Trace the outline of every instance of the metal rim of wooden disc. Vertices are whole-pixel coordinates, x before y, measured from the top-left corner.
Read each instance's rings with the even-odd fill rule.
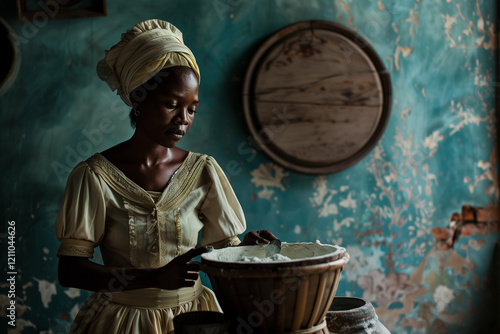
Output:
[[[21,55],[20,42],[15,32],[9,24],[2,18],[0,18],[0,32],[2,35],[1,39],[2,49],[4,53],[8,55],[10,62],[2,65],[6,67],[3,67],[1,71],[0,84],[0,97],[4,95],[9,88],[10,88],[17,77],[21,64]]]
[[[368,154],[375,146],[381,137],[387,124],[390,114],[392,93],[390,77],[382,61],[372,47],[360,35],[338,23],[318,20],[296,22],[276,32],[266,39],[254,55],[247,69],[243,89],[243,103],[246,122],[257,148],[261,150],[276,163],[289,170],[305,174],[320,175],[335,173],[345,169],[355,164]],[[360,56],[364,58],[369,66],[373,68],[377,78],[378,93],[382,102],[378,108],[377,120],[373,125],[369,138],[363,141],[360,147],[341,160],[322,163],[301,159],[289,154],[275,144],[269,131],[261,124],[257,115],[255,98],[256,84],[259,78],[259,71],[266,60],[266,56],[290,36],[302,31],[317,31],[323,30],[334,34],[356,49]]]

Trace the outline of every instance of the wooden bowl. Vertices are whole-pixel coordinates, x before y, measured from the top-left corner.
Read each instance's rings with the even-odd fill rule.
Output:
[[[338,246],[308,243],[283,243],[281,254],[290,257],[291,261],[271,262],[238,262],[237,259],[244,255],[265,257],[264,246],[244,246],[217,250],[201,255],[202,270],[208,274],[214,291],[222,309],[233,321],[233,330],[240,332],[276,333],[291,332],[318,327],[318,331],[307,331],[311,333],[327,332],[324,319],[336,292],[344,264],[349,260],[349,256],[344,248]],[[303,249],[306,245],[311,251],[306,258],[298,258],[298,249]]]

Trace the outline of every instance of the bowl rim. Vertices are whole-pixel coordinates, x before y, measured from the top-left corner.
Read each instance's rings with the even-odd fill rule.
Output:
[[[328,254],[307,258],[299,259],[295,259],[284,261],[260,262],[245,262],[219,261],[207,258],[211,252],[201,255],[202,271],[205,271],[206,267],[220,268],[228,270],[255,270],[253,269],[276,271],[280,268],[284,269],[292,267],[304,267],[322,264],[326,264],[339,262],[340,259],[345,264],[349,259],[347,251],[344,247],[338,245],[324,244],[319,245],[333,246],[338,249],[334,252]],[[283,245],[288,244],[301,244],[299,243],[283,243]],[[255,247],[253,246],[241,246],[244,247]],[[306,243],[310,245],[315,243]]]

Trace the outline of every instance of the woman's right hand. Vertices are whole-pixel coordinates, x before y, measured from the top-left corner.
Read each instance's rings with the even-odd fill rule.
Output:
[[[192,260],[197,256],[210,251],[210,248],[206,247],[200,247],[198,248],[194,248],[183,254],[175,258],[166,265],[153,271],[152,276],[152,285],[157,288],[172,290],[187,287],[193,287],[199,276],[200,263]]]
[[[261,244],[268,244],[269,242],[278,238],[272,234],[272,232],[268,230],[257,230],[259,231],[254,231],[246,233],[243,240],[239,245],[240,246],[256,245]]]

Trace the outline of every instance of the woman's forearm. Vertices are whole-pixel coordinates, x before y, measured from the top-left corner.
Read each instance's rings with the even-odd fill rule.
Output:
[[[111,268],[100,265],[91,261],[87,258],[66,256],[61,256],[59,259],[58,276],[60,285],[67,287],[71,287],[94,291],[99,291],[114,292],[144,288],[154,287],[153,281],[154,271],[150,270],[134,268]]]
[[[145,288],[157,288],[170,290],[193,286],[199,277],[199,262],[192,262],[193,258],[211,250],[207,247],[201,247],[199,248],[194,248],[175,258],[166,265],[162,267],[150,270],[137,268],[111,268],[94,263],[87,258],[70,256],[60,256],[59,261],[58,275],[60,285],[67,287],[73,287],[92,291],[111,292],[115,292]]]

